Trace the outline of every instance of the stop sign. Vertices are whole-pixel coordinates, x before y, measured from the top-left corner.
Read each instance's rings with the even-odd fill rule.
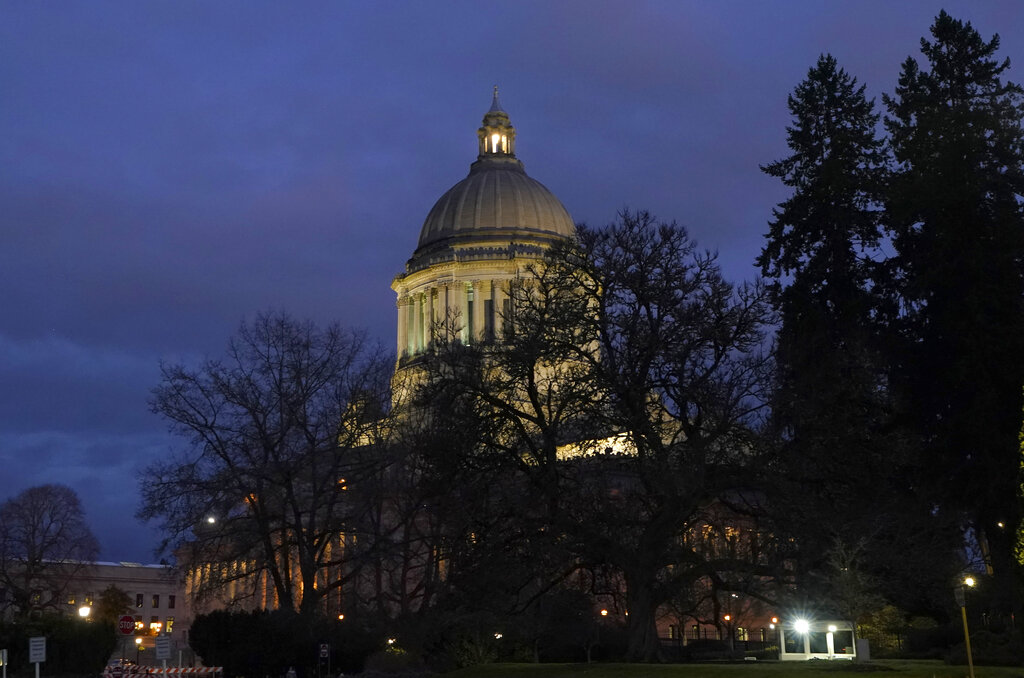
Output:
[[[133,633],[135,629],[135,622],[132,616],[124,615],[119,618],[118,625],[118,629],[122,635],[129,635]]]

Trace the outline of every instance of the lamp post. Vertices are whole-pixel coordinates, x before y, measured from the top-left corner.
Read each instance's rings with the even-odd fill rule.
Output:
[[[136,637],[135,642],[137,650],[136,657],[136,666],[138,666],[140,661],[140,653],[142,641],[142,637]]]
[[[961,609],[966,651],[970,678],[975,678],[970,640],[966,612],[966,604],[964,586],[971,587],[975,586],[975,580],[968,576],[954,589],[954,595],[957,603]]]

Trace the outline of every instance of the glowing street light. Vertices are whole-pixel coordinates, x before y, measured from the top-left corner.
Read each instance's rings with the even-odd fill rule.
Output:
[[[88,618],[91,612],[91,607],[87,605],[82,605],[78,610],[78,616],[84,619]]]
[[[965,585],[970,588],[975,586],[976,580],[970,576],[966,576],[958,586],[954,590],[954,596],[957,603],[961,609],[966,651],[969,669],[969,678],[975,678],[971,646],[966,613],[966,602],[964,588]]]

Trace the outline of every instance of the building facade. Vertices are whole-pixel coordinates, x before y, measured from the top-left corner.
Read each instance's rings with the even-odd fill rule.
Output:
[[[63,607],[65,614],[89,617],[94,613],[95,606],[102,592],[112,586],[127,594],[130,605],[124,613],[134,618],[136,632],[127,638],[135,651],[135,638],[142,639],[138,644],[144,652],[155,644],[155,636],[169,634],[174,648],[183,649],[188,646],[188,633],[192,617],[182,578],[176,569],[166,565],[147,565],[131,562],[94,562],[79,570],[68,586]]]

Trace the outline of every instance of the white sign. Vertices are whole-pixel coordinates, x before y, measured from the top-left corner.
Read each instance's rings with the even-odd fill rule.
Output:
[[[29,639],[29,663],[40,663],[46,661],[46,637],[33,637]]]
[[[156,637],[155,646],[156,660],[167,660],[171,659],[171,637],[166,633]]]

